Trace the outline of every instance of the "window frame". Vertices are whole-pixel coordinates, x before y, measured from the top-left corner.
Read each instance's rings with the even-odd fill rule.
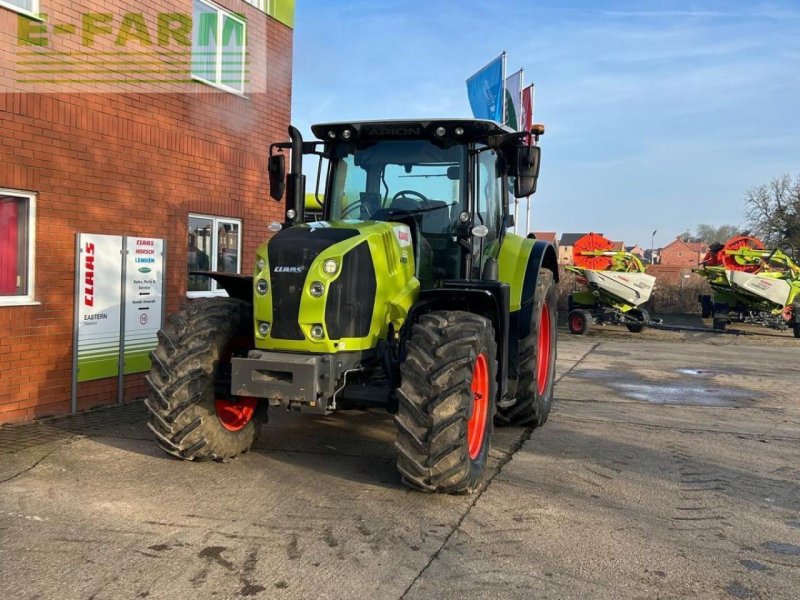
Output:
[[[269,5],[270,0],[244,0],[244,2],[262,11],[263,12],[268,13]]]
[[[28,232],[27,241],[27,294],[23,295],[5,296],[0,296],[0,307],[5,306],[14,306],[37,305],[41,303],[35,300],[35,288],[36,264],[35,249],[36,243],[36,206],[37,194],[33,192],[12,189],[0,188],[0,195],[14,197],[27,201],[28,209],[28,221],[27,228]]]
[[[0,0],[0,8],[7,8],[12,11],[25,16],[30,17],[36,20],[42,20],[40,13],[40,0],[33,0],[34,11],[29,11],[11,3],[11,0]]]
[[[188,227],[189,219],[194,218],[212,220],[212,244],[209,269],[212,272],[217,271],[218,267],[218,261],[219,241],[218,232],[220,224],[233,224],[238,225],[237,256],[237,267],[236,274],[241,274],[242,270],[242,252],[243,220],[235,217],[224,217],[190,212],[187,216],[186,222]],[[205,291],[196,290],[192,291],[187,290],[186,297],[191,298],[216,297],[222,296],[227,298],[228,294],[224,289],[220,288],[215,280],[210,279],[211,285],[211,290]],[[188,266],[187,268],[187,289],[188,287]]]
[[[245,18],[208,0],[195,0],[216,11],[217,17],[216,38],[215,77],[217,81],[211,81],[194,73],[194,37],[192,41],[192,63],[190,67],[190,79],[217,88],[242,97],[246,97],[246,93],[247,47],[247,22]],[[242,84],[241,91],[222,83],[222,54],[224,50],[222,44],[223,26],[225,16],[241,23],[243,27],[242,66],[241,78]],[[192,17],[194,21],[195,16],[193,11]]]

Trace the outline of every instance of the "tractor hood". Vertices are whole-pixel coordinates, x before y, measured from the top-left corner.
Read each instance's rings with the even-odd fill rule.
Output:
[[[286,228],[275,235],[259,249],[254,284],[254,302],[256,345],[258,349],[319,352],[332,352],[370,349],[385,334],[389,324],[402,318],[394,304],[406,302],[397,298],[408,296],[419,285],[414,275],[414,259],[408,225],[374,221],[319,221]]]

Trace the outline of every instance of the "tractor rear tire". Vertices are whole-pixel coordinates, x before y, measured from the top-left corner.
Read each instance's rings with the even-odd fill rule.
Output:
[[[800,303],[795,303],[793,306],[793,316],[794,320],[793,327],[793,333],[795,338],[800,338]]]
[[[589,331],[590,323],[592,320],[591,314],[587,311],[583,310],[573,310],[568,315],[568,327],[571,334],[580,335],[584,335]]]
[[[414,489],[437,493],[469,493],[477,489],[482,482],[489,454],[497,389],[496,345],[490,320],[476,314],[458,311],[435,311],[424,315],[412,327],[411,337],[406,346],[406,358],[401,367],[401,384],[397,392],[399,404],[395,420],[398,432],[395,444],[398,453],[397,467],[405,484]]]
[[[630,321],[626,322],[626,326],[629,331],[633,333],[640,333],[644,330],[649,319],[649,315],[645,309],[632,309],[627,314],[628,316],[636,319],[635,323]]]
[[[150,414],[149,427],[155,435],[157,444],[168,454],[184,460],[208,460],[227,461],[250,449],[257,439],[266,416],[266,405],[254,398],[230,396],[230,357],[237,352],[243,353],[253,347],[252,307],[244,301],[228,298],[212,298],[194,301],[172,317],[165,329],[158,332],[159,344],[151,354],[152,368],[146,379],[151,391],[145,402]]]
[[[516,391],[516,402],[512,406],[498,408],[497,423],[503,425],[529,425],[533,427],[542,426],[547,420],[552,402],[555,374],[557,331],[557,293],[553,273],[549,270],[543,269],[539,274],[534,295],[530,333],[519,342],[519,379]]]

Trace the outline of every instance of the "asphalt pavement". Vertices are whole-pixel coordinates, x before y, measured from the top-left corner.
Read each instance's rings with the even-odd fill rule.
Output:
[[[800,582],[800,345],[762,346],[756,337],[660,332],[657,337],[608,329],[578,339],[561,332],[555,404],[547,425],[534,431],[517,427],[496,429],[486,486],[472,496],[434,496],[406,490],[395,473],[392,416],[374,410],[315,417],[273,410],[256,449],[230,463],[187,463],[168,458],[153,444],[141,403],[27,425],[0,428],[0,597],[5,598],[534,598],[799,598]]]

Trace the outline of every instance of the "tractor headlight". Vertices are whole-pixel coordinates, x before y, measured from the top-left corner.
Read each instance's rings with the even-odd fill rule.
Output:
[[[324,330],[321,324],[316,324],[311,327],[310,333],[312,338],[317,339],[324,339]]]
[[[434,134],[438,137],[444,137],[446,133],[446,129],[444,127],[440,126],[436,128]]]
[[[269,288],[268,282],[264,279],[259,279],[256,284],[256,288],[257,292],[261,295],[265,295]]]
[[[320,281],[315,281],[310,285],[309,292],[314,298],[318,298],[322,296],[325,292],[325,287]]]
[[[296,215],[296,211],[294,209],[290,209],[286,211],[286,216],[288,220],[292,220],[295,219]]]
[[[323,269],[325,273],[329,275],[333,275],[337,272],[339,267],[337,261],[333,259],[327,259],[323,264]]]
[[[258,331],[259,335],[266,337],[268,334],[270,330],[270,324],[267,322],[260,322],[258,325]]]
[[[256,263],[257,271],[260,271],[259,272],[263,271],[266,265],[266,260],[262,257],[258,257]]]

